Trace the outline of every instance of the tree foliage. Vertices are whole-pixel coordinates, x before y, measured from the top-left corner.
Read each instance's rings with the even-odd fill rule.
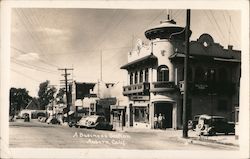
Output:
[[[39,85],[38,98],[39,103],[41,107],[41,109],[45,109],[47,105],[53,101],[54,99],[54,95],[56,92],[57,91],[55,87],[53,86],[49,86],[49,82],[48,80],[44,82],[43,82]]]
[[[25,108],[32,99],[32,98],[33,97],[29,96],[28,91],[24,88],[16,88],[12,87],[10,90],[10,104],[9,115],[14,115],[14,114],[19,112],[21,110]]]
[[[65,94],[65,89],[64,88],[60,88],[56,96],[57,100],[57,104],[65,104],[64,96]]]

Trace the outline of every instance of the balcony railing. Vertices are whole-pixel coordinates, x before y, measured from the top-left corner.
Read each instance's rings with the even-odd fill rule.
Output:
[[[176,87],[175,82],[171,81],[160,81],[156,82],[152,82],[150,92],[163,92],[172,91],[176,90],[177,86]]]
[[[193,94],[220,94],[233,95],[236,91],[236,84],[231,82],[202,82],[196,81],[198,82],[188,82],[188,90]],[[184,81],[180,81],[179,84],[180,91],[183,92],[184,90]]]
[[[149,83],[145,82],[143,83],[136,84],[125,86],[123,88],[123,95],[127,96],[125,95],[140,94],[147,94],[149,91],[150,86]]]

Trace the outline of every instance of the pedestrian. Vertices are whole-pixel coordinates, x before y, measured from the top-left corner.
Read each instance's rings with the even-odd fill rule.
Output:
[[[162,118],[161,112],[158,117],[158,121],[159,127],[160,129],[164,128],[162,127],[163,125],[163,121],[162,123],[163,116]]]
[[[158,127],[158,121],[157,114],[155,114],[154,117],[154,129],[157,129]]]
[[[162,125],[163,129],[166,129],[166,118],[164,113],[162,116]]]

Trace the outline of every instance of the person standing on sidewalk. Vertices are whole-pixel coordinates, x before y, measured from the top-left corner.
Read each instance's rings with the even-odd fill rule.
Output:
[[[158,121],[157,114],[155,114],[154,117],[154,129],[157,129],[158,127]]]
[[[163,127],[163,118],[160,112],[158,119],[159,128],[162,129]]]

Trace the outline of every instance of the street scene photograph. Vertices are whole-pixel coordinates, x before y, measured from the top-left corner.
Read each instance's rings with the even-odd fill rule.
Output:
[[[148,150],[239,151],[239,114],[241,79],[242,25],[241,10],[216,9],[167,9],[138,9],[92,8],[11,8],[10,47],[10,61],[9,114],[9,148],[58,148]]]

